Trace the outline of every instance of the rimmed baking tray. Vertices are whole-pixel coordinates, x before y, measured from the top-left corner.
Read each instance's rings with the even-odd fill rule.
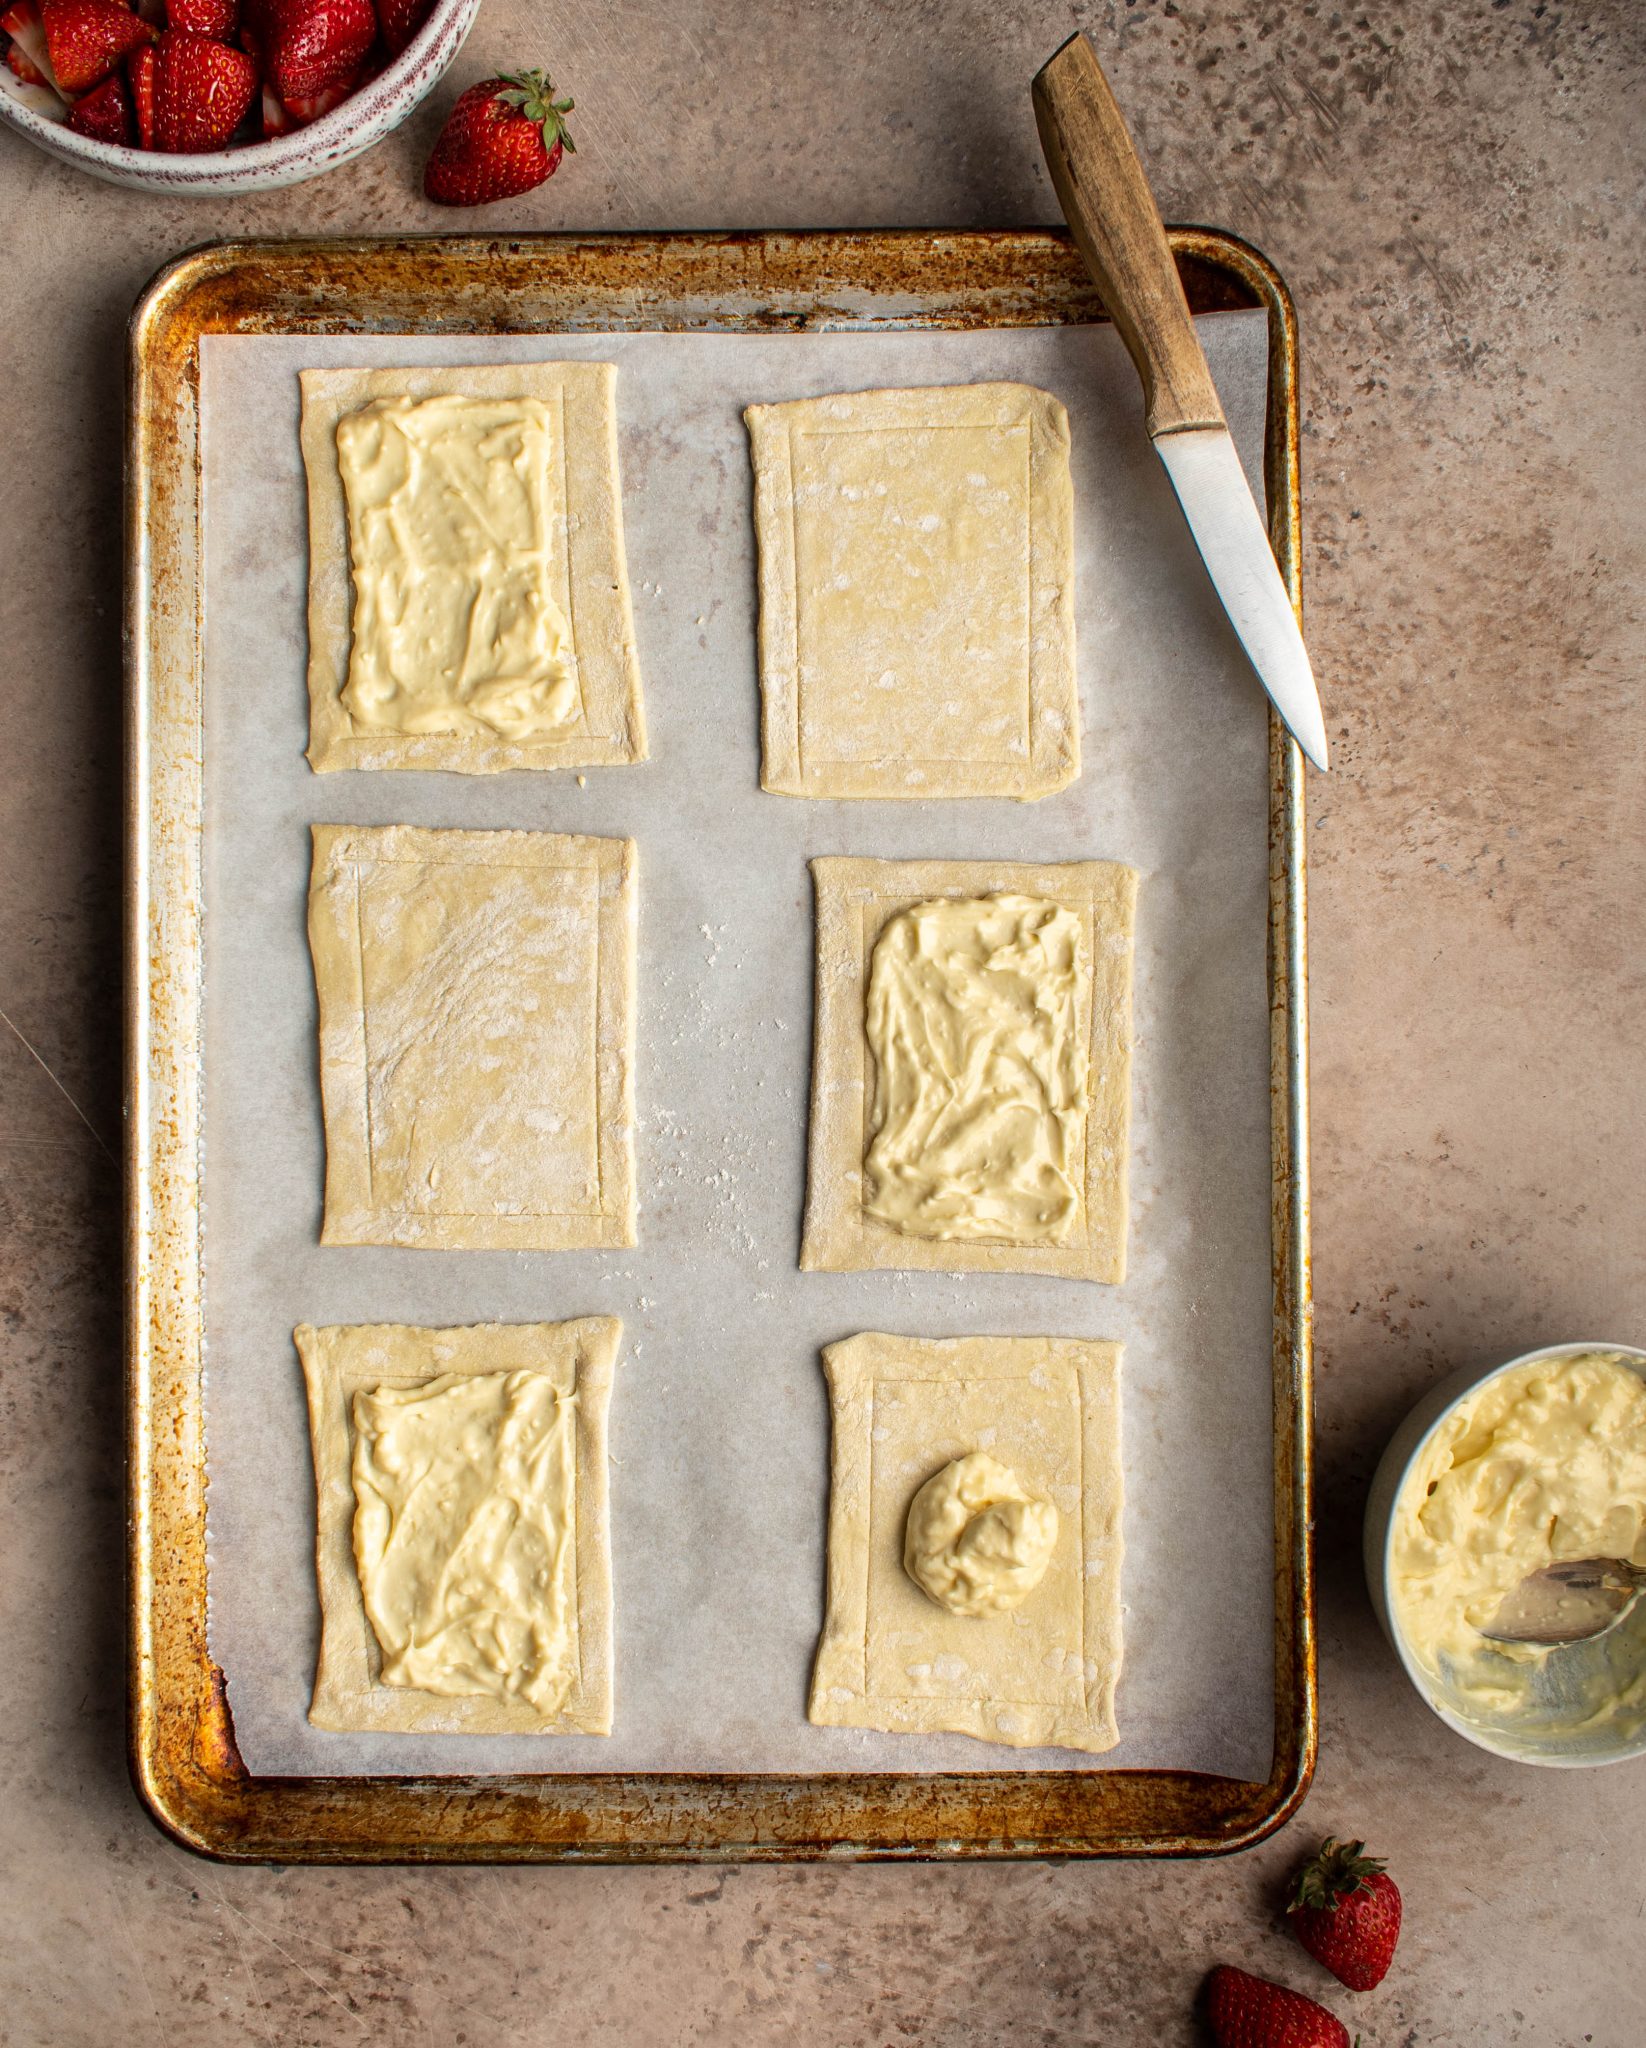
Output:
[[[1101,309],[1065,236],[1035,231],[519,238],[219,245],[180,259],[146,293],[132,321],[128,459],[128,1420],[130,1443],[130,1744],[135,1783],[158,1821],[191,1848],[244,1860],[726,1860],[1206,1853],[1242,1847],[1278,1825],[1307,1789],[1316,1743],[1310,1520],[1310,1375],[1303,805],[1300,756],[1271,720],[1269,803],[1275,1631],[1274,1758],[1264,1782],[1173,1769],[856,1774],[562,1773],[475,1777],[258,1776],[245,1769],[208,1637],[201,1225],[203,648],[200,344],[205,335],[485,334],[1056,326],[1100,321]],[[1295,320],[1282,282],[1262,257],[1233,237],[1194,228],[1170,231],[1193,309],[1261,308],[1270,331],[1266,461],[1272,539],[1296,603],[1299,597],[1298,425]]]

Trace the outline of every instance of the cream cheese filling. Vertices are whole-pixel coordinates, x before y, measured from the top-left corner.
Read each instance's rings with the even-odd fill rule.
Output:
[[[1526,1576],[1558,1560],[1605,1556],[1646,1563],[1646,1381],[1611,1355],[1592,1353],[1525,1366],[1488,1382],[1436,1431],[1396,1502],[1390,1563],[1390,1603],[1420,1664],[1483,1705],[1503,1709],[1519,1700],[1511,1666],[1539,1662],[1551,1653],[1538,1647],[1487,1644],[1478,1632]]]
[[[472,1695],[524,1700],[547,1718],[561,1708],[575,1681],[577,1656],[574,1571],[575,1401],[542,1373],[524,1371],[446,1376],[412,1386],[385,1385],[353,1396],[354,1550],[364,1603],[381,1651],[381,1683],[447,1696]]]
[[[1060,1518],[1053,1502],[1030,1495],[1013,1470],[985,1453],[973,1452],[948,1464],[921,1487],[910,1506],[905,1529],[904,1564],[911,1579],[935,1604],[959,1616],[984,1617],[1006,1613],[1019,1606],[1043,1579],[1055,1546]]]
[[[865,1211],[909,1236],[1056,1245],[1066,1238],[1079,1210],[1087,1102],[1087,1047],[1082,1022],[1089,1007],[1089,977],[1080,919],[1065,906],[1023,895],[999,894],[983,899],[946,899],[919,904],[890,918],[872,950],[865,1026],[876,1070],[864,1171]]]
[[[377,399],[340,418],[336,431],[338,463],[347,503],[354,599],[349,675],[341,697],[355,729],[413,734],[479,732],[516,740],[559,730],[577,718],[580,702],[568,619],[556,600],[555,541],[564,524],[555,504],[554,410],[541,399],[444,396],[415,399],[405,396]]]

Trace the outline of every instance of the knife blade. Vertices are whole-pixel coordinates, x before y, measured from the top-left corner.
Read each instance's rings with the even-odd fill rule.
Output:
[[[1213,584],[1257,676],[1306,757],[1324,771],[1328,765],[1327,739],[1317,685],[1295,612],[1229,432],[1151,191],[1120,109],[1088,40],[1077,33],[1045,65],[1032,84],[1035,115],[1054,188],[1101,297],[1138,369],[1145,394],[1145,423]]]

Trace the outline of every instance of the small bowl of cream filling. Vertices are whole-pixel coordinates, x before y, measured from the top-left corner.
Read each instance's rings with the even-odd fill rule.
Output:
[[[1528,1576],[1562,1560],[1607,1557],[1646,1566],[1646,1352],[1618,1344],[1568,1343],[1534,1351],[1488,1371],[1459,1373],[1430,1392],[1395,1433],[1373,1479],[1364,1532],[1366,1574],[1380,1621],[1415,1687],[1440,1718],[1472,1742],[1503,1757],[1550,1766],[1592,1766],[1646,1754],[1646,1594],[1604,1636],[1551,1648],[1489,1641],[1485,1635],[1506,1599]]]

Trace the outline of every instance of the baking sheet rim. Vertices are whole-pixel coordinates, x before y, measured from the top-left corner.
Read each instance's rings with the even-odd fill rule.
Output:
[[[776,1860],[785,1858],[1213,1853],[1247,1845],[1281,1825],[1306,1792],[1317,1747],[1310,1526],[1312,1484],[1305,895],[1302,758],[1270,718],[1270,938],[1275,1440],[1276,1750],[1263,1785],[1180,1771],[783,1775],[544,1775],[466,1779],[252,1777],[239,1762],[221,1676],[207,1653],[199,1164],[200,1076],[201,599],[199,586],[198,343],[203,332],[541,332],[585,328],[1034,325],[1103,317],[1065,235],[1055,230],[532,237],[209,245],[168,267],[137,303],[130,332],[127,468],[127,1412],[129,1455],[129,1752],[136,1787],[161,1827],[201,1853],[247,1860]],[[1295,604],[1301,600],[1296,321],[1283,282],[1256,250],[1214,229],[1169,230],[1194,303],[1259,304],[1269,315],[1270,367],[1266,444],[1271,531]],[[457,287],[464,317],[442,319],[438,310]]]

